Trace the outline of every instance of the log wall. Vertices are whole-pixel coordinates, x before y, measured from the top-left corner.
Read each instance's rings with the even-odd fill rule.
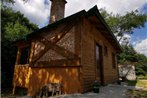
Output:
[[[92,25],[88,20],[84,19],[82,31],[82,43],[81,52],[82,56],[81,61],[82,68],[83,80],[83,86],[85,91],[91,88],[91,84],[93,83],[95,79],[99,79],[100,77],[97,76],[96,59],[96,43],[100,45],[102,47],[103,65],[104,84],[106,84],[114,82],[117,80],[118,80],[117,65],[115,69],[112,68],[112,55],[110,54],[115,53],[116,55],[116,50],[115,50],[110,42],[104,37],[102,32],[101,32]],[[108,56],[104,56],[104,46],[107,46],[108,52]]]
[[[51,66],[46,68],[40,67],[30,67],[26,65],[27,66],[16,65],[15,68],[13,84],[14,85],[17,87],[22,87],[27,88],[28,92],[27,91],[28,96],[34,96],[42,87],[51,82],[53,83],[57,83],[61,82],[63,85],[62,90],[64,94],[68,94],[81,92],[80,84],[79,79],[79,70],[80,66],[62,66]]]
[[[28,95],[31,96],[38,92],[41,87],[50,82],[63,82],[63,89],[64,93],[77,93],[86,91],[90,89],[92,85],[92,83],[97,79],[101,80],[100,79],[97,74],[96,59],[96,44],[98,44],[102,47],[103,67],[104,84],[107,84],[115,81],[119,78],[118,77],[117,65],[116,68],[112,68],[112,53],[116,53],[116,51],[110,42],[106,39],[101,31],[102,30],[97,29],[90,21],[84,18],[85,19],[78,20],[78,23],[74,26],[65,34],[63,38],[62,38],[55,44],[65,49],[63,49],[70,51],[67,53],[76,54],[75,58],[69,59],[66,57],[69,55],[61,55],[65,53],[62,52],[61,54],[56,51],[52,49],[50,49],[34,63],[38,63],[41,62],[41,66],[36,64],[37,65],[36,67],[24,66],[19,66],[17,62],[15,68],[13,85],[16,86],[24,87],[28,88]],[[37,56],[46,46],[37,39],[31,43],[33,44],[32,45],[30,57],[30,61],[33,61],[34,56]],[[56,35],[61,32],[65,26],[64,24],[52,30],[47,30],[46,32],[41,34],[42,37],[51,41],[55,38]],[[108,50],[108,54],[106,57],[104,54],[104,47],[106,46]],[[50,61],[54,62],[54,64],[53,63],[52,65]],[[57,37],[61,37],[61,36],[60,33],[59,36]],[[64,62],[62,64],[62,66],[60,62]],[[44,64],[46,63],[50,64],[49,65]],[[78,58],[78,61],[75,60]],[[41,67],[42,65],[45,67]],[[57,66],[53,66],[55,65],[59,65]]]

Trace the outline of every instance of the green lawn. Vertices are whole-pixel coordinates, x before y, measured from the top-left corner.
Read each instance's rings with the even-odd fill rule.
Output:
[[[140,75],[136,77],[139,79],[147,79],[147,75],[142,76],[144,75]]]
[[[135,86],[147,88],[147,80],[135,80],[133,81],[128,81],[128,85],[133,86]]]
[[[127,95],[128,93],[128,98],[147,98],[147,80],[136,80],[134,81],[128,81],[128,85],[132,86],[136,86],[146,88],[143,90],[128,90]]]
[[[128,98],[147,98],[147,91],[145,90],[128,90],[127,95],[128,93]]]

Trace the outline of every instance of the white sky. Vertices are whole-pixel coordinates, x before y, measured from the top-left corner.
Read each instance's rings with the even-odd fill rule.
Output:
[[[65,16],[68,16],[77,12],[84,9],[87,10],[88,10],[97,4],[98,8],[107,8],[105,9],[109,12],[112,12],[116,14],[118,13],[122,15],[133,10],[139,9],[146,4],[147,4],[147,0],[67,0],[68,3],[66,4],[65,11]],[[36,24],[40,27],[43,27],[48,24],[50,12],[50,0],[29,0],[29,2],[25,3],[21,1],[23,0],[15,0],[16,2],[14,6],[13,7],[14,10],[19,11],[24,14],[25,18],[26,17],[32,22]],[[144,53],[147,57],[147,38],[139,42],[134,46],[137,51],[141,53]],[[48,4],[43,3],[45,2],[48,2]],[[129,37],[130,39],[130,36]]]
[[[147,0],[67,0],[68,3],[66,4],[65,11],[65,16],[68,16],[84,9],[87,10],[88,10],[97,4],[98,8],[106,8],[107,11],[115,13],[124,14],[128,11],[129,12],[133,10],[140,9],[146,2],[147,4]],[[50,13],[50,0],[29,0],[27,1],[29,2],[25,3],[21,0],[15,0],[16,2],[14,7],[13,7],[15,10],[20,11],[32,22],[36,24],[40,27],[42,27],[47,24],[47,23]],[[45,1],[49,2],[49,4],[48,5],[44,3]]]
[[[145,54],[147,57],[147,38],[143,40],[142,40],[139,42],[134,46],[135,50],[142,54]]]

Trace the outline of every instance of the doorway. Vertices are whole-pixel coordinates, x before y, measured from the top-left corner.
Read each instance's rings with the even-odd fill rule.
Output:
[[[102,86],[104,84],[104,80],[103,76],[104,78],[103,73],[103,61],[102,48],[99,44],[96,44],[96,66],[97,70],[96,73],[96,77]]]

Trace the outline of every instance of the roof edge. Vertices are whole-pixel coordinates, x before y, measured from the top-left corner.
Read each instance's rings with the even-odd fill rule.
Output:
[[[80,11],[76,13],[62,19],[48,25],[36,31],[32,32],[32,33],[27,35],[27,39],[33,38],[34,36],[34,34],[40,34],[40,32],[42,32],[47,29],[50,28],[55,27],[60,24],[64,22],[68,21],[79,16],[83,16],[87,13],[85,12],[87,11],[83,10],[81,11]]]
[[[120,51],[122,51],[121,45],[119,43],[114,34],[111,30],[110,28],[100,13],[96,4],[94,7],[89,10],[88,10],[86,15],[88,16],[92,14],[92,15],[95,14],[99,19],[102,23],[107,29],[110,33],[113,38],[119,47]]]

